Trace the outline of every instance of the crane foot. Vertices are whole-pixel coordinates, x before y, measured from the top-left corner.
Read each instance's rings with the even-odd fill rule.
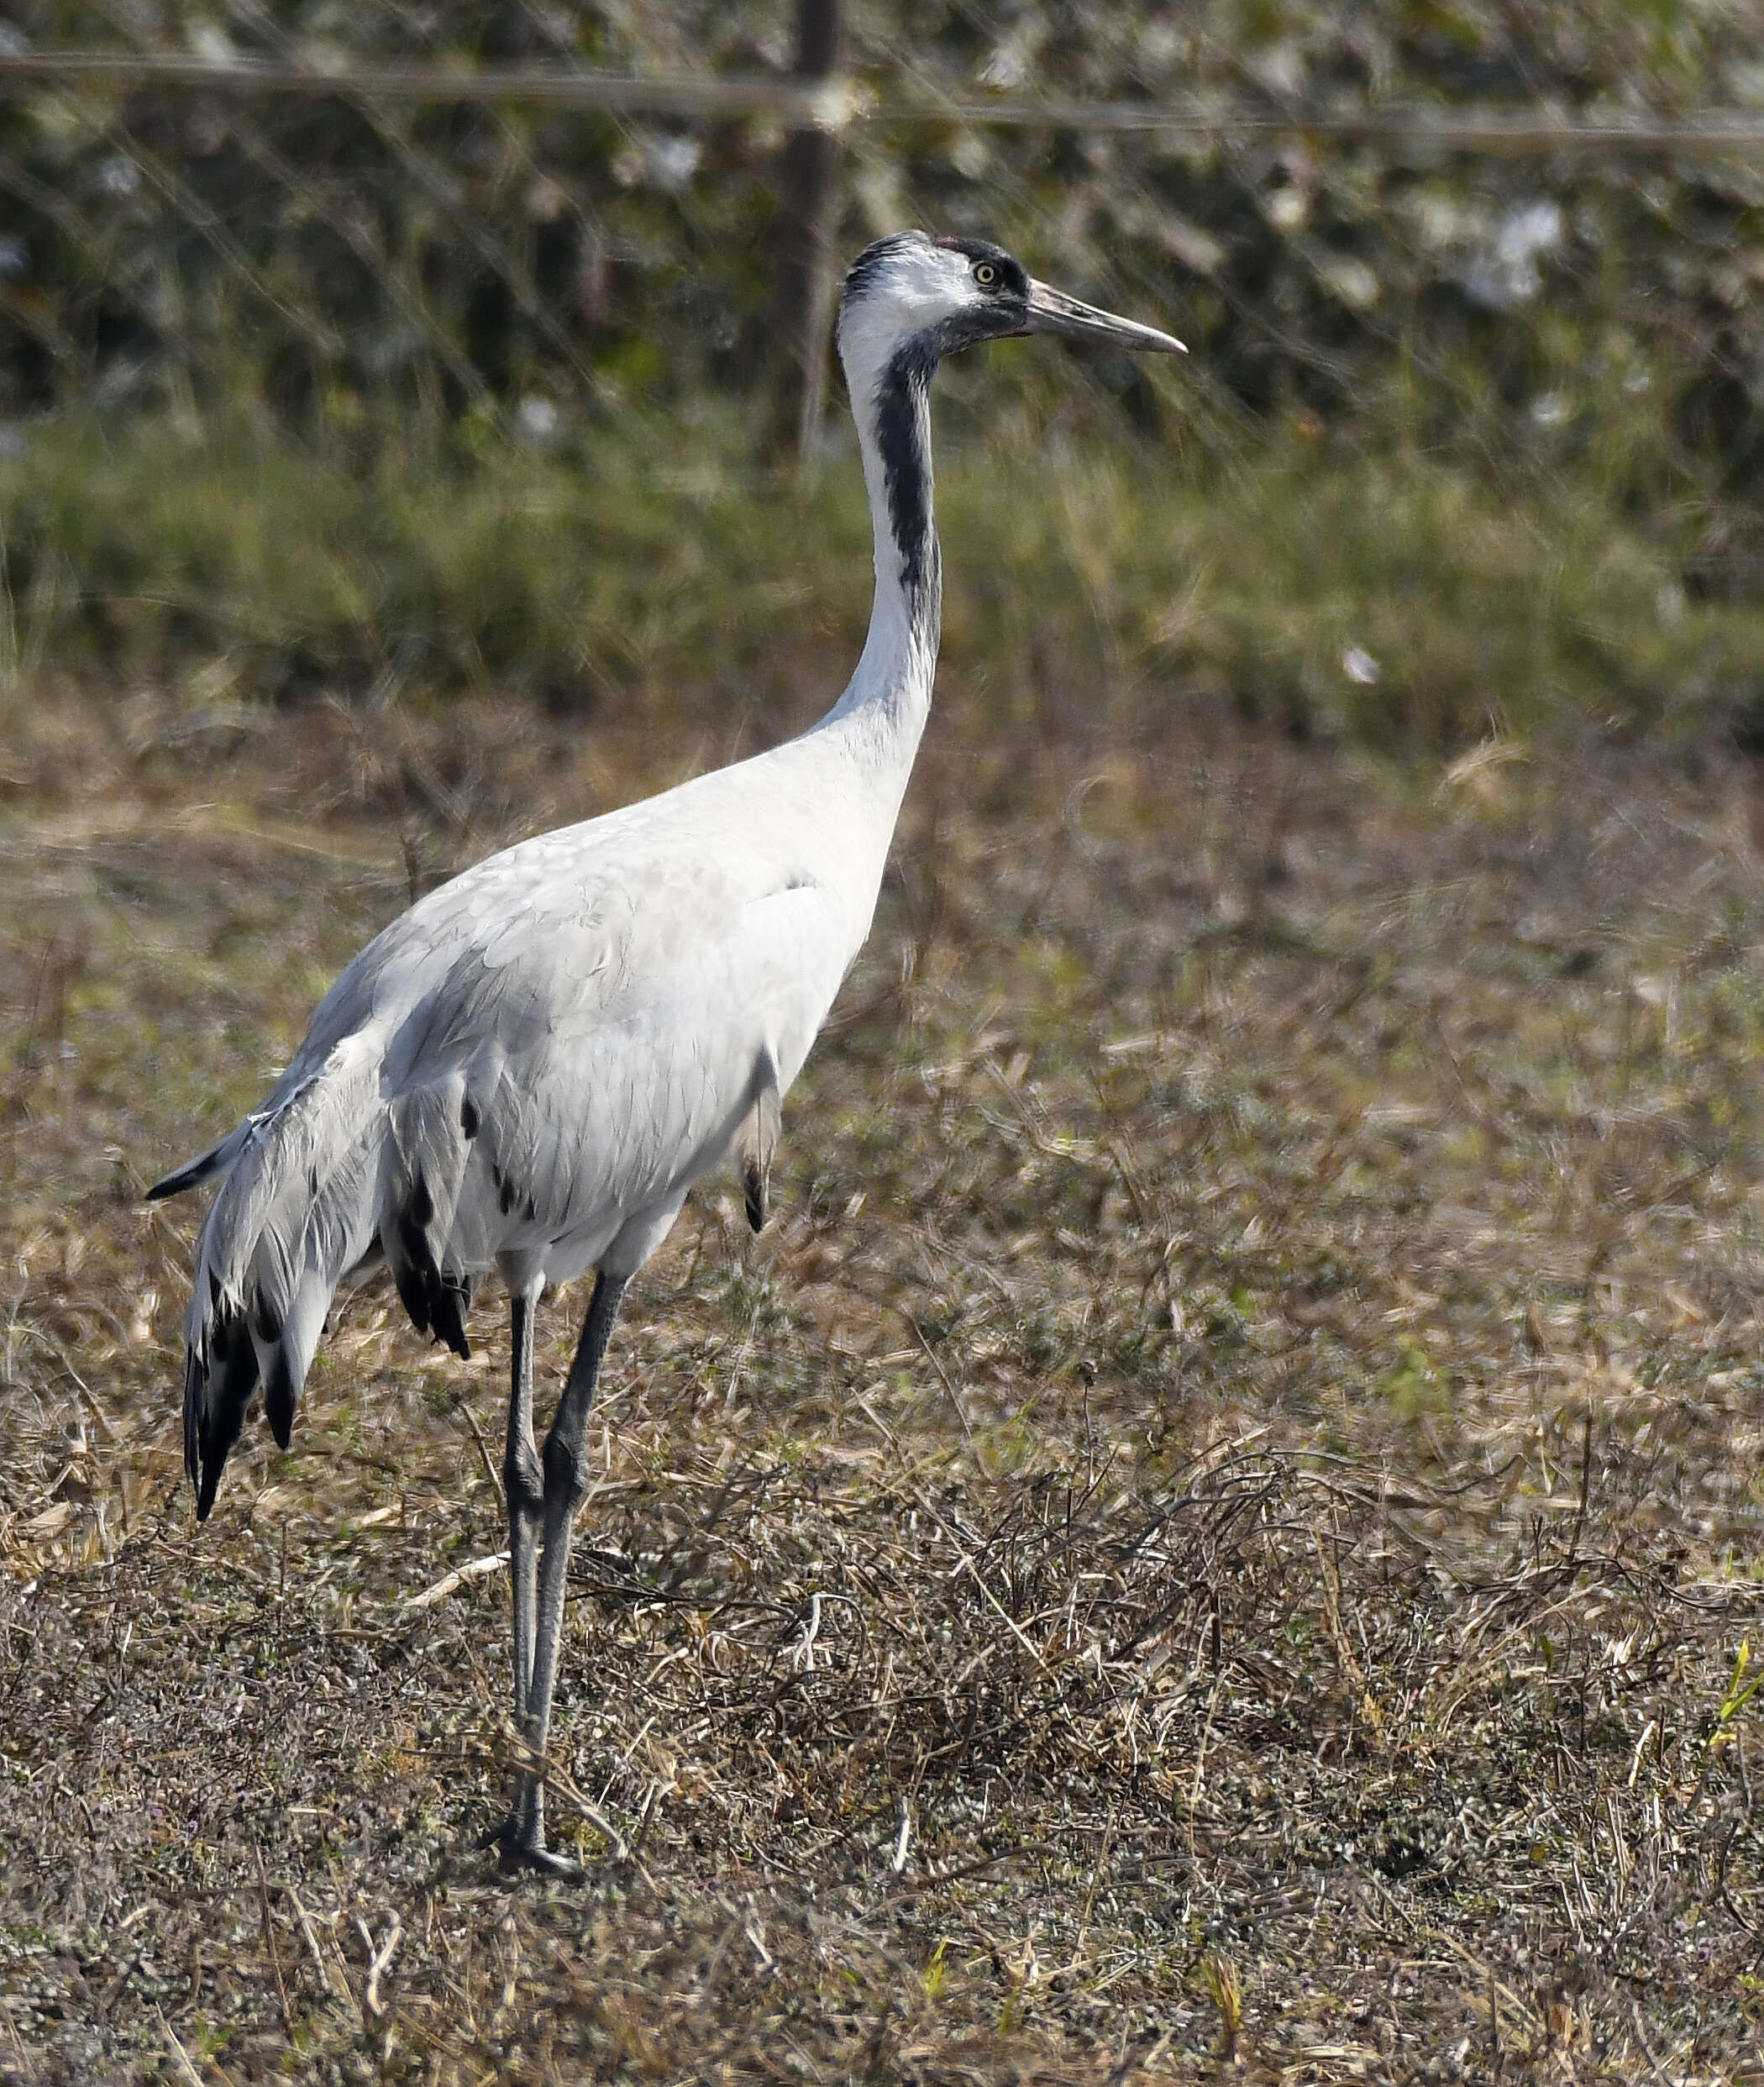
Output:
[[[572,1858],[546,1848],[542,1832],[538,1832],[517,1813],[474,1844],[480,1851],[496,1850],[499,1867],[506,1874],[529,1873],[577,1883],[587,1874],[582,1864]]]

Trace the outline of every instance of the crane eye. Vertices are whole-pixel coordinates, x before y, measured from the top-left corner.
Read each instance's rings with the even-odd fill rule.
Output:
[[[997,282],[999,273],[996,265],[988,261],[983,261],[977,264],[973,271],[974,281],[982,287],[991,287]]]

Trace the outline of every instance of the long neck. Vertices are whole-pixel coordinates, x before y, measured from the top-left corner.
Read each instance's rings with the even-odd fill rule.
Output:
[[[847,367],[869,502],[874,543],[875,591],[867,641],[850,682],[826,722],[846,721],[854,743],[868,760],[897,772],[902,788],[929,711],[940,629],[942,575],[940,549],[934,523],[929,431],[929,386],[937,357],[911,339],[895,347],[876,368]]]

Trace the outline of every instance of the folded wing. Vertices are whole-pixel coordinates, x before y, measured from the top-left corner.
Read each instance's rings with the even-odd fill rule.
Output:
[[[364,951],[321,1003],[301,1051],[260,1111],[219,1145],[157,1186],[168,1193],[219,1173],[223,1183],[201,1231],[186,1333],[185,1454],[203,1517],[258,1384],[282,1446],[339,1280],[381,1249],[412,1323],[466,1354],[466,1315],[475,1281],[496,1264],[555,1282],[595,1264],[635,1218],[655,1216],[663,1232],[690,1184],[727,1155],[747,1126],[743,1151],[750,1212],[763,1205],[780,1098],[798,1071],[860,938],[823,890],[805,881],[757,891],[749,865],[701,861],[595,881],[591,874],[512,878],[507,867],[538,844],[493,861],[415,908]]]

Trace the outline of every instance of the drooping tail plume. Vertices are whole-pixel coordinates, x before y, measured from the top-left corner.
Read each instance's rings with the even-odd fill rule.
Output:
[[[372,1247],[375,1227],[375,1183],[386,1116],[379,1095],[379,1046],[359,1033],[336,1044],[321,1069],[246,1122],[213,1150],[165,1178],[150,1194],[169,1195],[224,1170],[224,1180],[199,1233],[191,1301],[186,1317],[185,1458],[187,1473],[197,1489],[198,1519],[209,1514],[224,1460],[238,1437],[250,1396],[261,1381],[269,1422],[280,1447],[287,1448],[294,1409],[339,1281]]]

